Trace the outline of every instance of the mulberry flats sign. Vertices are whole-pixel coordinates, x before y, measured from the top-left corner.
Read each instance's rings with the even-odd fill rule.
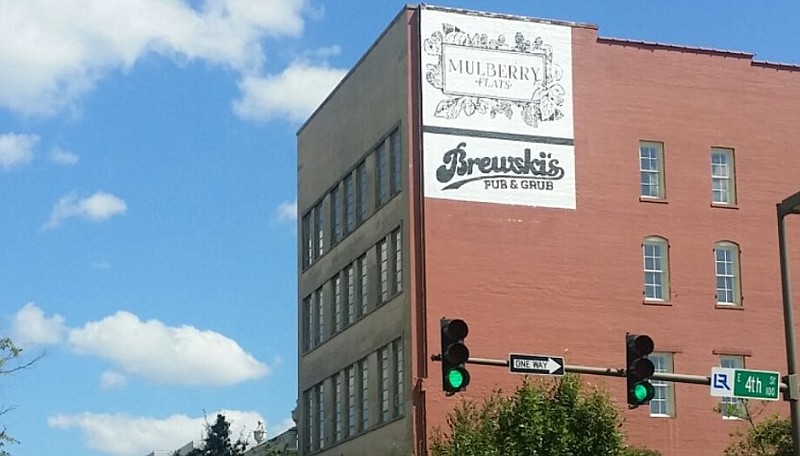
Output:
[[[575,209],[575,173],[573,137],[571,43],[571,27],[514,18],[423,6],[421,13],[421,58],[423,141],[426,197],[489,203]]]

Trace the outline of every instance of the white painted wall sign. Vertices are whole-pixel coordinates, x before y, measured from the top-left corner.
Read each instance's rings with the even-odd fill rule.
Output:
[[[423,125],[566,138],[573,138],[571,27],[498,17],[476,15],[428,9],[423,9],[421,13]]]
[[[455,200],[517,205],[575,209],[575,179],[574,146],[455,135],[423,133],[423,147],[425,151],[424,168],[425,196],[429,197]]]
[[[425,197],[475,202],[574,209],[576,205],[572,81],[572,27],[509,17],[423,7],[420,14],[421,66],[424,179]]]

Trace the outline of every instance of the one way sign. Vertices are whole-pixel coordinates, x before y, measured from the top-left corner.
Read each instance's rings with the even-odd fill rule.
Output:
[[[564,376],[564,361],[562,357],[543,355],[513,354],[509,354],[509,369],[511,373],[545,375]]]

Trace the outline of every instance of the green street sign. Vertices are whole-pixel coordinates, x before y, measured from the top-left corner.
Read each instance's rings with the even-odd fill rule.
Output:
[[[780,388],[780,373],[771,371],[761,371],[742,369],[734,369],[733,392],[733,397],[766,400],[778,400]]]

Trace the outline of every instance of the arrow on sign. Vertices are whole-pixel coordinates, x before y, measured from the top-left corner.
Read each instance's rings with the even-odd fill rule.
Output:
[[[513,373],[564,376],[564,362],[563,357],[559,357],[544,355],[509,354],[509,370]]]

